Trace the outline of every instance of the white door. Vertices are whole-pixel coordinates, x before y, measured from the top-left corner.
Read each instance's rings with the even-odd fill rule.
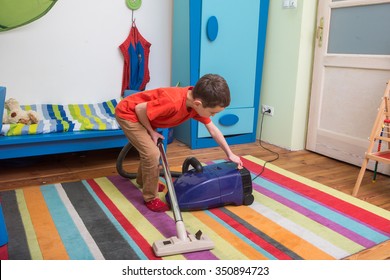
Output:
[[[360,166],[369,144],[368,140],[387,82],[390,78],[390,0],[319,0],[317,23],[318,27],[313,70],[313,76],[307,142],[307,149],[336,159]],[[379,171],[388,173],[389,166],[381,165]]]

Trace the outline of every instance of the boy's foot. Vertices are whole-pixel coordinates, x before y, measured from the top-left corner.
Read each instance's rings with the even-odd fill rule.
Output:
[[[163,192],[165,188],[165,185],[163,183],[159,182],[158,185],[158,192]]]
[[[169,210],[169,206],[158,198],[156,198],[148,202],[145,202],[146,207],[150,210],[156,212],[162,212],[167,211]]]

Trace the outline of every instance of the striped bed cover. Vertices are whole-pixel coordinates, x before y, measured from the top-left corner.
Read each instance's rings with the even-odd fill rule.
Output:
[[[46,104],[21,105],[22,110],[33,110],[38,113],[40,120],[38,124],[25,125],[23,124],[2,124],[1,135],[6,136],[14,136],[34,134],[42,134],[62,132],[69,132],[93,130],[118,130],[120,128],[115,118],[115,107],[121,99],[113,99],[102,103],[88,104],[70,104],[66,105]]]

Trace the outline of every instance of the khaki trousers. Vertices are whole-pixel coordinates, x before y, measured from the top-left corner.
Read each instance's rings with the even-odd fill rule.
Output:
[[[157,197],[159,176],[159,165],[160,153],[158,148],[143,125],[138,122],[134,123],[124,119],[116,117],[117,120],[124,133],[128,139],[137,150],[140,156],[140,161],[136,181],[143,189],[143,197],[146,202],[150,201]]]

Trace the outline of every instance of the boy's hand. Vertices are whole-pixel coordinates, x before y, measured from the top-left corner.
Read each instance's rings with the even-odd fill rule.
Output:
[[[237,164],[238,169],[242,169],[243,168],[243,164],[239,156],[235,155],[231,150],[224,136],[218,128],[214,125],[212,121],[211,122],[205,125],[210,134],[213,138],[219,145],[228,157],[230,161],[231,161]]]
[[[157,144],[159,139],[161,138],[163,140],[165,139],[164,136],[156,131],[152,131],[149,133],[152,139],[157,146]]]
[[[239,156],[238,156],[234,154],[230,156],[229,159],[231,161],[237,164],[237,168],[239,169],[242,169],[243,168],[243,164]]]

